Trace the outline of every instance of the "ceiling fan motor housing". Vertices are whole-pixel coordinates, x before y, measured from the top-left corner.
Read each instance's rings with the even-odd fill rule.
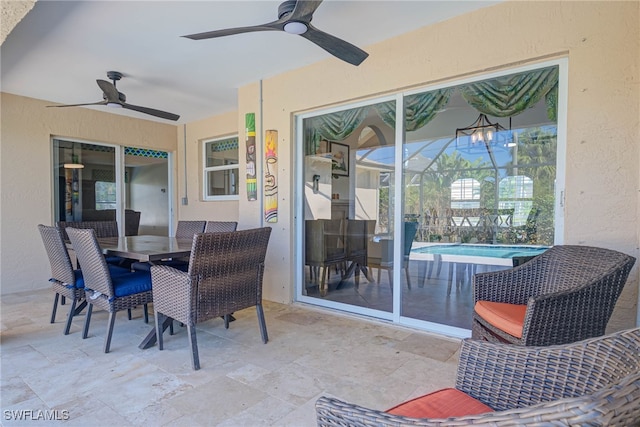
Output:
[[[298,0],[287,0],[279,5],[278,10],[278,19],[280,19],[285,15],[287,15],[291,13],[295,8],[297,1]]]

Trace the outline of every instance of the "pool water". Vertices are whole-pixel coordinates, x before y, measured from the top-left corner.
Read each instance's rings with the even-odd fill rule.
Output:
[[[549,247],[533,246],[515,246],[493,245],[454,244],[449,245],[439,245],[425,246],[418,248],[412,249],[412,253],[423,254],[456,255],[463,256],[483,257],[494,258],[510,258],[536,256],[546,251]]]

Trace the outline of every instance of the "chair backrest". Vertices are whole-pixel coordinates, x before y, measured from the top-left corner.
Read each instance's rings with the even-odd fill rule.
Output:
[[[195,234],[204,232],[206,225],[206,221],[178,221],[175,237],[181,239],[192,239]]]
[[[318,219],[314,220],[305,220],[305,263],[309,265],[319,265],[333,262],[337,260],[344,260],[345,254],[345,245],[342,219]]]
[[[83,276],[85,284],[85,290],[92,290],[100,293],[110,298],[114,296],[113,286],[108,267],[97,240],[95,230],[91,229],[79,229],[68,227],[66,230],[74,250],[79,261],[82,266]]]
[[[74,270],[61,231],[57,228],[53,226],[47,226],[40,224],[38,228],[41,235],[50,264],[52,279],[71,285],[75,285],[75,279]]]
[[[546,294],[554,292],[576,289],[582,287],[597,285],[607,289],[605,293],[615,295],[616,300],[623,288],[631,268],[635,262],[635,258],[621,252],[597,247],[573,245],[559,245],[551,248],[535,258],[530,262],[518,268],[531,269],[531,274],[538,278],[539,289],[537,294]]]
[[[196,322],[253,306],[262,300],[262,283],[266,253],[271,231],[270,227],[258,228],[231,232],[211,233],[199,233],[194,236],[188,272],[192,284],[196,284],[194,296],[197,302]]]
[[[498,411],[513,408],[515,402],[520,406],[528,406],[560,399],[591,395],[606,388],[614,386],[631,374],[639,375],[640,369],[640,327],[572,343],[542,347],[525,347],[478,341],[469,339],[463,340],[456,379],[456,388],[475,396],[482,394],[481,401]],[[508,396],[501,395],[501,390],[477,390],[478,381],[485,376],[484,371],[489,375],[501,375],[500,381],[513,385]],[[638,405],[638,415],[640,415],[640,405]]]
[[[66,232],[66,228],[70,227],[78,229],[94,229],[97,238],[114,237],[119,237],[117,221],[58,221],[57,226],[62,233],[65,241],[70,241]]]
[[[206,233],[227,232],[236,231],[238,222],[233,221],[207,221],[204,232]]]
[[[417,232],[418,226],[419,224],[416,222],[404,222],[404,242],[403,253],[405,257],[409,256],[414,239]]]
[[[126,209],[125,212],[125,236],[133,236],[138,235],[140,220],[141,216],[141,212],[137,211],[130,210]]]
[[[350,260],[363,258],[365,261],[367,257],[368,239],[375,234],[375,220],[347,220],[346,233],[346,238],[347,256]]]

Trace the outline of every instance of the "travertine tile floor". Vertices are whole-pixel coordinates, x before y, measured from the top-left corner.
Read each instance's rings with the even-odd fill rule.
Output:
[[[176,327],[176,336],[165,335],[165,349],[160,352],[156,346],[147,350],[139,350],[137,346],[153,325],[143,323],[141,310],[134,311],[134,317],[130,322],[124,312],[117,318],[110,353],[102,352],[107,316],[105,312],[95,310],[88,339],[80,338],[85,314],[76,317],[69,336],[61,334],[68,305],[59,307],[56,324],[49,323],[53,294],[47,290],[3,296],[1,300],[1,425],[137,426],[315,426],[315,402],[322,394],[334,396],[372,408],[385,409],[409,398],[453,384],[460,341],[413,330],[300,305],[287,305],[265,302],[265,314],[270,341],[265,345],[261,340],[254,308],[236,313],[237,320],[226,331],[220,318],[199,324],[197,329],[201,366],[199,372],[191,369],[186,328]],[[69,419],[62,421],[17,421],[12,418],[19,414],[32,417],[47,414]]]

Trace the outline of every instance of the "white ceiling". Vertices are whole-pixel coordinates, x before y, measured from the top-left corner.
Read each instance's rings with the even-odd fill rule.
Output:
[[[182,115],[178,123],[186,123],[237,109],[237,87],[323,60],[334,61],[346,69],[354,66],[337,59],[302,37],[274,31],[243,34],[214,39],[195,41],[179,36],[226,28],[261,24],[276,20],[279,1],[59,1],[38,0],[34,7],[9,35],[1,47],[1,87],[4,92],[65,104],[102,101],[102,92],[94,80],[107,79],[106,72],[112,70],[122,72],[125,77],[116,85],[130,103]],[[499,1],[352,1],[325,0],[313,16],[314,26],[364,49],[377,42],[493,4]],[[108,109],[113,113],[168,123],[172,122],[124,109]],[[106,106],[88,108],[107,110]],[[367,59],[359,66],[366,67]]]

